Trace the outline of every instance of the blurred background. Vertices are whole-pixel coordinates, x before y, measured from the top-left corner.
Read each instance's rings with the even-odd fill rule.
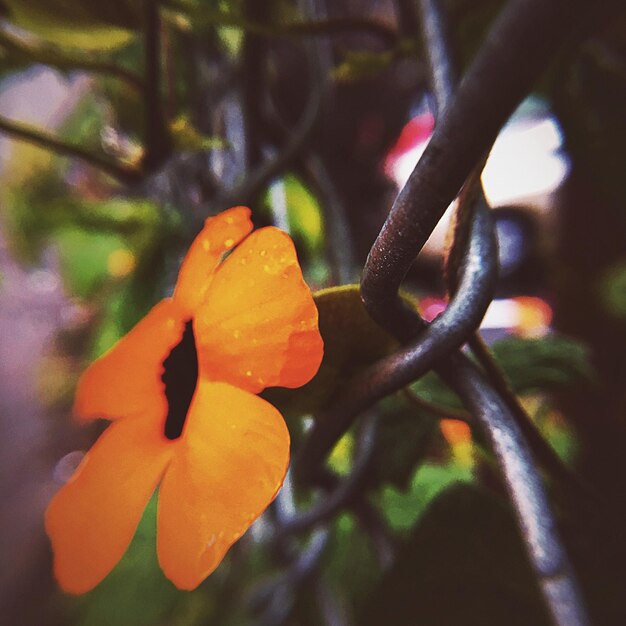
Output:
[[[121,0],[99,3],[74,0],[0,0],[0,607],[7,624],[33,625],[358,624],[548,624],[490,453],[470,427],[459,400],[431,373],[402,393],[386,399],[334,448],[328,467],[338,478],[349,476],[365,453],[371,457],[358,500],[296,535],[275,542],[282,519],[316,504],[323,495],[317,486],[304,491],[287,484],[277,501],[236,546],[216,573],[193,593],[179,592],[160,574],[154,550],[154,501],[149,505],[129,552],[113,573],[95,590],[77,599],[60,594],[51,576],[51,551],[43,530],[43,513],[51,496],[66,481],[102,428],[78,426],[71,418],[72,395],[79,374],[172,289],[183,253],[205,218],[235,204],[250,204],[256,226],[272,223],[292,233],[307,282],[315,290],[357,282],[368,252],[394,200],[433,133],[435,108],[420,36],[419,11],[412,0],[163,0],[155,22],[147,1]],[[624,624],[625,547],[623,494],[626,483],[626,163],[626,12],[599,6],[593,20],[559,54],[499,134],[482,177],[496,223],[501,271],[496,295],[480,330],[545,439],[597,496],[594,504],[569,501],[546,475],[562,530],[596,624]],[[390,350],[388,338],[372,327],[352,295],[320,311],[335,349],[324,365],[336,382],[319,384],[325,402],[349,376]],[[442,269],[449,217],[444,217],[406,279],[405,287],[426,319],[433,320],[447,305]],[[496,0],[442,1],[460,69],[466,67],[504,3]],[[310,389],[301,396],[276,396],[297,445],[321,401]],[[367,449],[367,420],[378,422],[373,451]]]

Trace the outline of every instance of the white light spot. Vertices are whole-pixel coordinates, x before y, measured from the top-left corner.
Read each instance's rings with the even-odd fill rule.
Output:
[[[78,451],[72,451],[61,458],[56,465],[53,471],[53,477],[56,482],[63,484],[67,482],[74,473],[85,456],[85,452],[77,450]]]
[[[33,290],[42,294],[48,294],[54,292],[60,285],[59,277],[49,270],[43,269],[38,269],[33,271],[29,275],[29,282]]]

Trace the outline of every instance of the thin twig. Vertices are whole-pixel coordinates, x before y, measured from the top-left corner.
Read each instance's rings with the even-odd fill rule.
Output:
[[[280,540],[286,535],[305,532],[330,519],[341,509],[348,505],[353,498],[359,493],[360,488],[373,460],[377,436],[379,420],[378,414],[374,413],[364,420],[360,440],[360,447],[358,455],[353,464],[350,474],[335,487],[333,491],[325,495],[321,501],[308,510],[286,520],[276,535],[275,540]]]
[[[416,393],[409,387],[406,387],[401,390],[402,395],[412,404],[419,409],[423,410],[440,419],[454,419],[468,423],[472,423],[472,416],[466,411],[436,404],[423,398]]]
[[[142,177],[142,171],[137,167],[117,162],[105,156],[96,154],[80,146],[67,143],[55,135],[46,130],[37,128],[25,123],[8,120],[0,116],[0,130],[13,138],[25,141],[63,156],[78,158],[124,183],[134,183],[140,181]]]
[[[304,164],[308,181],[316,192],[324,211],[324,219],[327,243],[332,275],[335,284],[341,285],[354,283],[357,278],[357,269],[352,235],[345,208],[334,183],[322,159],[314,153],[309,155]]]
[[[99,74],[120,79],[135,90],[143,90],[143,79],[134,72],[109,61],[101,59],[81,51],[80,55],[73,54],[51,44],[39,42],[31,42],[0,27],[0,47],[27,61],[55,67],[64,70],[79,70],[94,74]]]
[[[327,529],[320,529],[313,533],[307,545],[288,568],[286,572],[256,592],[247,602],[252,612],[257,613],[261,610],[261,614],[256,616],[254,623],[260,626],[279,626],[287,622],[293,611],[297,593],[315,574],[328,544],[330,534]]]
[[[143,166],[148,171],[152,171],[161,166],[171,153],[172,143],[164,113],[161,89],[161,23],[159,9],[159,0],[143,0],[144,6],[144,105],[145,127],[145,147],[143,159]]]
[[[261,22],[230,12],[219,10],[212,11],[203,6],[201,13],[195,14],[192,11],[194,28],[210,28],[222,26],[232,26],[261,36],[273,38],[282,36],[293,37],[312,36],[316,37],[355,33],[361,33],[377,38],[383,43],[390,46],[395,44],[397,40],[397,34],[395,30],[384,22],[372,18],[355,16],[345,17],[336,17],[324,19],[311,19],[291,22],[270,24]],[[185,10],[190,8],[183,5],[181,9]]]
[[[242,78],[242,99],[246,158],[245,171],[252,171],[257,167],[262,158],[261,143],[261,135],[262,123],[260,111],[260,104],[263,98],[265,73],[265,65],[267,50],[267,42],[255,32],[248,31],[244,33],[241,55],[243,71]],[[267,0],[244,0],[242,7],[248,19],[259,22],[268,14],[269,8]]]
[[[238,187],[221,195],[213,202],[217,206],[227,206],[234,203],[246,204],[254,201],[259,193],[274,179],[280,175],[293,161],[304,147],[311,136],[314,129],[320,113],[326,87],[326,78],[318,66],[318,59],[314,49],[307,47],[307,55],[311,79],[309,93],[304,110],[296,126],[291,132],[286,143],[275,157],[266,161],[248,175]]]

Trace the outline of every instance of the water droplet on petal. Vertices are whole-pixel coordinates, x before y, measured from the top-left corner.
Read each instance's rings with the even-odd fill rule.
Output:
[[[267,255],[267,250],[264,249],[259,252],[260,256],[264,257],[265,256]]]
[[[207,548],[211,548],[215,543],[216,542],[216,538],[215,534],[212,534],[209,538],[206,545]]]
[[[202,241],[202,246],[203,248],[207,253],[210,249],[210,242],[206,239]]]
[[[252,372],[251,370],[247,370],[245,373],[246,376],[248,377],[252,377]]]
[[[231,238],[227,238],[224,242],[224,246],[227,248],[229,248],[233,246],[234,244],[234,240]]]

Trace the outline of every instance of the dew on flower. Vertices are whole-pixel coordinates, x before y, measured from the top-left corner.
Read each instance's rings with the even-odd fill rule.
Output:
[[[252,232],[249,209],[238,207],[208,220],[183,261],[173,296],[160,301],[130,332],[86,370],[78,385],[74,412],[83,421],[105,418],[112,422],[89,451],[89,461],[57,492],[46,513],[46,527],[55,555],[55,575],[63,590],[83,594],[99,584],[117,563],[128,546],[155,486],[158,494],[157,549],[161,570],[177,587],[188,590],[197,587],[222,560],[229,547],[268,506],[282,483],[289,460],[289,432],[279,412],[256,394],[266,385],[303,386],[316,372],[322,357],[322,342],[316,323],[317,313],[311,294],[301,279],[279,291],[298,306],[282,309],[270,295],[277,292],[283,263],[298,268],[294,250],[280,260],[271,253],[286,236],[272,227]],[[301,317],[310,315],[311,343],[291,342],[285,347],[283,338],[300,334]],[[224,488],[250,478],[258,488],[236,493]],[[224,499],[224,516],[204,505],[216,496]],[[215,456],[216,465],[210,468],[194,451],[205,449]],[[267,277],[254,281],[263,265],[258,256],[265,257]],[[237,299],[245,312],[245,327],[238,321]],[[233,225],[224,239],[224,223]],[[111,475],[125,477],[123,481],[109,479]],[[220,253],[234,247],[230,255]],[[72,474],[74,463],[65,474]]]

